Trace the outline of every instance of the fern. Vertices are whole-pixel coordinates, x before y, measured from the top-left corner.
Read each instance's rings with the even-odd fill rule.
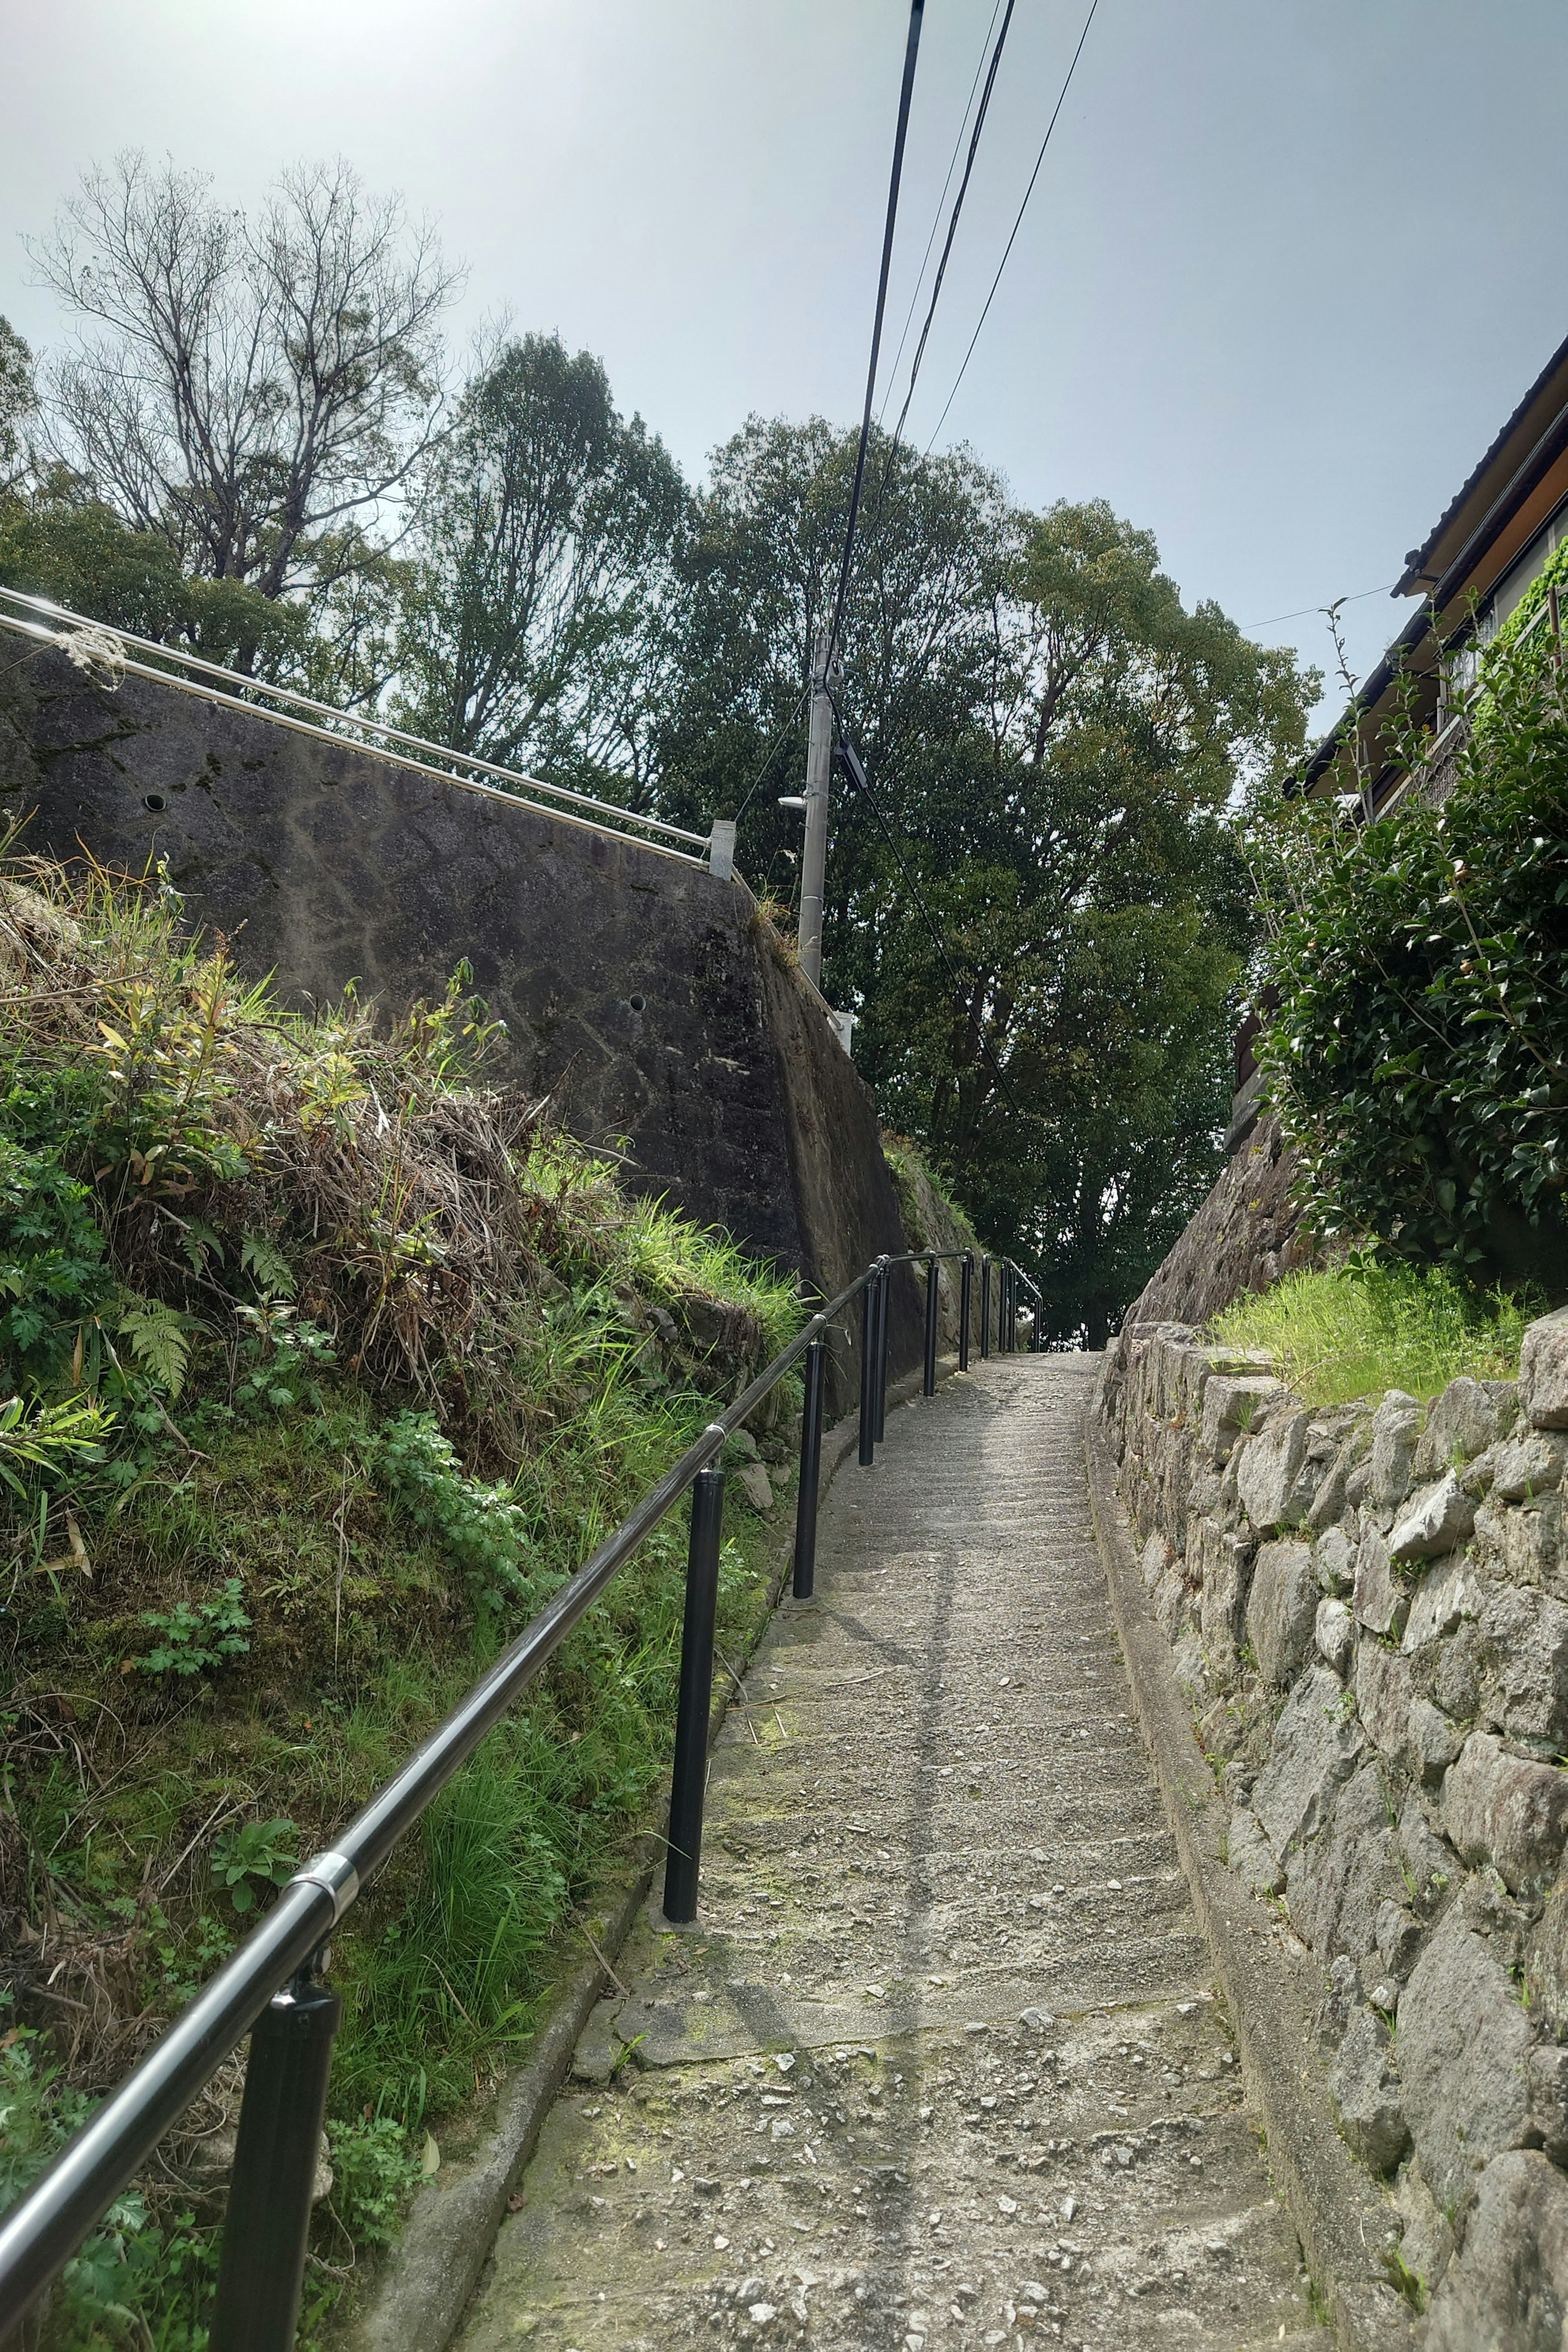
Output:
[[[288,1262],[275,1245],[264,1237],[248,1235],[243,1237],[241,1247],[241,1267],[249,1272],[260,1290],[269,1295],[291,1297],[296,1290],[295,1277]]]
[[[118,1330],[128,1340],[137,1363],[174,1400],[179,1396],[189,1363],[190,1343],[185,1319],[178,1311],[159,1301],[138,1300],[119,1311]]]

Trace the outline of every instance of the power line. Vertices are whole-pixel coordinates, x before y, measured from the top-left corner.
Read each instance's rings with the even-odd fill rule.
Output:
[[[1254,630],[1271,627],[1297,618],[1322,614],[1329,607],[1315,606],[1280,614],[1270,619],[1243,625],[1243,635]],[[1385,593],[1395,583],[1385,583],[1375,588],[1337,600],[1339,604],[1365,600],[1371,596]]]
[[[986,58],[1002,0],[994,0],[991,21],[981,47],[970,90],[955,137],[944,183],[936,205],[895,357],[888,381],[889,388],[879,414],[879,423],[885,415],[920,298],[920,290],[942,215],[942,211],[952,178]]]
[[[890,177],[863,415],[838,585],[826,646],[825,668],[830,666],[843,618],[865,470],[906,139],[925,0],[911,0],[909,27]]]
[[[973,128],[962,180],[956,195],[926,315],[911,365],[910,382],[891,439],[897,446],[909,414],[976,156],[1003,51],[1016,0],[1007,0],[1006,9],[992,56]]]
[[[1058,117],[1075,73],[1100,1],[1092,0],[1080,36],[1047,127],[1019,210],[984,307],[952,387],[924,454],[930,454],[963,381],[1020,228]]]
[[[856,789],[869,805],[894,856],[910,894],[923,920],[955,992],[963,998],[966,987],[952,958],[935,919],[905,858],[887,816],[872,791],[864,765],[846,730],[837,701],[830,697],[840,747]],[[1025,1116],[1013,1091],[1008,1076],[982,1025],[978,1031],[979,1042],[1015,1116],[1022,1119]]]
[[[796,724],[810,696],[811,688],[807,688],[802,694],[789,717],[775,731],[769,742],[763,759],[736,810],[733,822],[737,824],[767,774],[779,750]]]

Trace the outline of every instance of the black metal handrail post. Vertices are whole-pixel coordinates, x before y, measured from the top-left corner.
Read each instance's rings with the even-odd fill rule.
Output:
[[[878,1314],[876,1363],[875,1423],[874,1433],[878,1444],[885,1441],[886,1403],[889,1349],[891,1273],[887,1261],[882,1262],[878,1285]]]
[[[805,1357],[793,1584],[793,1596],[798,1601],[813,1597],[824,1412],[826,1344],[818,1339],[808,1347]]]
[[[958,1370],[965,1374],[969,1369],[970,1354],[973,1254],[965,1252],[962,1262],[959,1325]]]
[[[874,1464],[877,1344],[877,1279],[874,1272],[862,1290],[861,1349],[858,1420],[858,1466],[865,1468]]]
[[[938,1325],[940,1304],[940,1263],[934,1255],[928,1261],[927,1269],[922,1377],[922,1395],[929,1399],[935,1394],[938,1344]]]
[[[992,1284],[992,1262],[989,1254],[984,1254],[981,1262],[980,1350],[983,1360],[988,1359],[991,1352],[990,1330]]]
[[[693,1485],[667,1864],[663,1906],[666,1918],[675,1924],[691,1924],[696,1918],[706,1780],[724,1482],[722,1470],[710,1466],[700,1473]]]
[[[314,2184],[321,2152],[333,2042],[342,2011],[340,1999],[310,1975],[303,1975],[272,1999],[253,2027],[226,2209],[210,2342],[212,2352],[292,2352],[307,2253]]]

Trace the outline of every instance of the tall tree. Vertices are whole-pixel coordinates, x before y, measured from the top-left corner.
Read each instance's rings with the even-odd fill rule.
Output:
[[[216,203],[208,178],[130,152],[88,173],[32,257],[80,323],[76,346],[52,369],[45,446],[133,530],[164,538],[186,574],[247,583],[272,600],[307,590],[321,597],[364,562],[369,533],[433,441],[440,420],[440,320],[458,285],[428,229],[408,226],[399,199],[370,197],[343,163],[286,171],[256,219]]]
[[[858,438],[816,417],[803,424],[754,417],[715,454],[680,559],[685,593],[677,688],[658,745],[662,805],[694,821],[735,813],[770,749],[772,763],[742,817],[739,852],[746,870],[789,892],[800,821],[777,810],[778,793],[797,792],[805,756],[806,689],[812,646],[837,589]],[[856,736],[889,778],[904,779],[927,739],[943,740],[985,705],[994,652],[994,600],[1005,575],[1012,524],[1001,482],[965,453],[923,459],[874,434],[844,634],[850,654],[842,702]],[[849,886],[847,860],[862,820],[846,808],[838,820],[836,863],[840,898]],[[843,931],[829,928],[829,958],[843,951]]]
[[[1047,1282],[1053,1328],[1099,1338],[1152,1269],[1212,1179],[1226,1103],[1230,990],[1250,935],[1250,905],[1226,811],[1240,785],[1279,769],[1299,745],[1313,688],[1285,656],[1250,646],[1214,605],[1186,610],[1150,538],[1095,502],[1022,515],[967,455],[932,462],[876,442],[847,623],[844,710],[867,762],[870,799],[838,787],[824,971],[832,999],[858,1013],[856,1055],[892,1121],[927,1142],[992,1241],[1030,1261]],[[666,802],[714,814],[754,788],[740,837],[745,870],[778,887],[790,876],[800,820],[777,809],[778,793],[798,789],[809,645],[836,583],[855,440],[821,425],[752,422],[718,454],[684,559],[689,592],[681,691],[663,744]],[[780,738],[771,772],[756,782],[771,736]]]
[[[423,467],[410,564],[403,593],[397,646],[397,709],[405,720],[457,749],[599,786],[640,807],[648,800],[651,716],[664,696],[674,551],[686,512],[686,490],[674,459],[638,418],[618,415],[603,364],[586,351],[570,355],[558,337],[529,334],[491,352],[463,394],[453,429]]]
[[[28,463],[27,434],[37,405],[31,350],[5,317],[0,314],[0,498],[16,490],[22,479]]]

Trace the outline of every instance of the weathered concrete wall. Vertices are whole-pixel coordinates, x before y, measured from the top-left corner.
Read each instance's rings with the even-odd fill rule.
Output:
[[[246,970],[274,972],[286,1001],[333,1000],[350,983],[391,1009],[440,992],[460,959],[507,1031],[503,1076],[533,1095],[555,1093],[569,1129],[592,1144],[626,1144],[627,1180],[832,1293],[875,1254],[905,1247],[871,1097],[743,888],[655,851],[339,744],[132,676],[112,691],[90,682],[58,652],[10,649],[0,673],[0,808],[30,817],[25,845],[64,860],[89,854],[138,875],[163,858],[194,922],[226,936]],[[904,1277],[896,1293],[891,1350],[900,1370],[919,1359],[914,1284]]]
[[[1426,2352],[1526,2352],[1560,2341],[1568,2303],[1568,1558],[1562,1508],[1568,1442],[1568,1311],[1531,1327],[1517,1383],[1458,1380],[1426,1409],[1398,1391],[1333,1411],[1310,1412],[1289,1393],[1266,1359],[1218,1351],[1180,1323],[1129,1325],[1108,1356],[1097,1402],[1121,1462],[1123,1501],[1142,1547],[1142,1571],[1230,1811],[1228,1865],[1260,1892],[1279,1898],[1324,1971],[1318,2030],[1332,2057],[1331,2087],[1345,2139],[1389,2189],[1389,2217],[1413,2294],[1426,2308]]]

